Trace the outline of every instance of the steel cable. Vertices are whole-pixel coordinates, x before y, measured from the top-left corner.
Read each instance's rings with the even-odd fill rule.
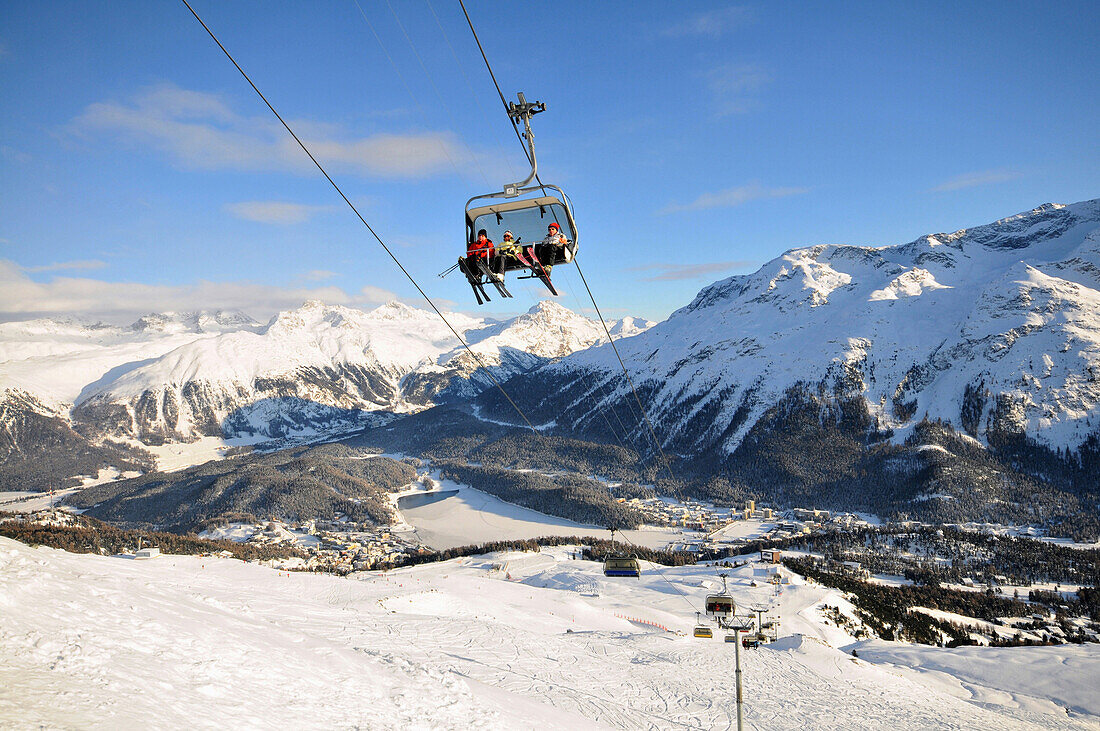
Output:
[[[264,95],[248,75],[192,7],[187,0],[181,0],[251,87],[280,122],[331,185],[390,257],[406,277],[483,370],[536,436],[541,436],[530,420],[510,396],[499,381],[420,286],[362,215],[307,147]]]

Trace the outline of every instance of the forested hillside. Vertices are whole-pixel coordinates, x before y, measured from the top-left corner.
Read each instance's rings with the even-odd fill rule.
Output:
[[[398,491],[417,476],[411,465],[337,444],[285,450],[265,455],[248,455],[208,463],[175,473],[152,472],[137,478],[104,484],[84,490],[68,498],[68,504],[85,509],[88,515],[123,526],[189,532],[232,521],[255,521],[277,519],[291,522],[318,518],[333,519],[338,512],[359,523],[389,524],[395,516],[386,493]]]

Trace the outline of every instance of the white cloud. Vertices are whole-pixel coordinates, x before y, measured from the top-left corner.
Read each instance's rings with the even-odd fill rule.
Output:
[[[1020,172],[1007,169],[995,169],[968,173],[956,176],[931,189],[931,192],[944,192],[979,186],[999,183],[1014,180],[1024,176]]]
[[[636,267],[631,267],[630,271],[656,271],[655,275],[642,279],[649,282],[662,281],[673,281],[695,279],[710,274],[749,267],[757,264],[759,262],[734,260],[736,261],[714,262],[688,265],[657,263]]]
[[[398,298],[393,293],[385,289],[369,285],[360,288],[358,295],[358,300],[373,303],[384,303]]]
[[[746,24],[752,20],[752,13],[749,8],[742,6],[729,7],[696,13],[687,17],[680,22],[670,26],[662,31],[662,35],[674,37],[707,36],[713,38],[719,37],[729,31]]]
[[[771,199],[807,193],[809,188],[796,187],[766,188],[757,183],[752,183],[747,185],[731,188],[712,193],[705,193],[701,195],[693,202],[686,204],[671,204],[657,213],[664,214],[687,211],[697,211],[710,209],[735,207],[754,200]]]
[[[331,206],[320,206],[278,201],[248,201],[224,205],[225,209],[234,216],[246,220],[269,224],[286,225],[302,223],[311,219],[315,214],[332,210]]]
[[[376,287],[365,287],[352,295],[336,286],[300,286],[282,287],[247,281],[227,282],[202,281],[180,285],[155,285],[131,282],[107,282],[90,278],[56,277],[45,283],[31,280],[20,265],[0,258],[0,322],[46,316],[79,316],[116,322],[128,322],[147,312],[188,311],[207,309],[241,310],[260,320],[266,319],[278,311],[298,307],[304,301],[315,299],[330,304],[363,308],[375,306],[398,298],[394,292]]]
[[[706,76],[708,85],[715,99],[715,107],[719,114],[737,114],[750,111],[760,105],[756,93],[773,80],[773,75],[765,68],[757,64],[726,64],[710,70]]]
[[[101,269],[107,266],[106,262],[98,260],[75,260],[77,261],[62,262],[46,265],[22,267],[24,271],[31,272],[40,272]]]
[[[308,173],[316,171],[310,159],[277,121],[265,116],[245,117],[238,114],[219,96],[165,84],[147,89],[127,102],[94,102],[73,120],[69,130],[82,135],[101,134],[114,136],[118,141],[151,148],[169,156],[176,164],[189,169]],[[469,155],[451,132],[388,133],[356,138],[336,125],[293,119],[289,124],[328,171],[394,178],[416,178],[438,174],[453,163],[461,169],[469,162]]]

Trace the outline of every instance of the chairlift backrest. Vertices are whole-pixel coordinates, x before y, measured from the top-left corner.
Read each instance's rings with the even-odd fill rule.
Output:
[[[640,565],[637,559],[632,557],[616,556],[610,556],[605,559],[603,568],[605,576],[615,576],[640,577]]]
[[[707,595],[705,602],[705,608],[707,616],[718,617],[730,617],[734,615],[735,611],[735,604],[732,596],[725,594]]]
[[[558,222],[562,233],[570,243],[571,253],[575,254],[578,242],[578,234],[570,205],[563,191],[555,186],[532,189],[544,193],[536,197],[520,198],[502,198],[497,194],[477,196],[466,202],[465,221],[468,243],[473,241],[479,229],[486,229],[489,239],[500,244],[504,230],[511,230],[516,238],[527,244],[537,243],[545,237],[549,223]],[[470,207],[476,202],[484,202],[485,205]]]

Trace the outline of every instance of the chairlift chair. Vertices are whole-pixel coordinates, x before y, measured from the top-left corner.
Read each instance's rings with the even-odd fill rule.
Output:
[[[693,630],[693,637],[709,639],[713,638],[713,632],[710,626],[703,623],[699,618],[699,613],[696,611],[697,619],[697,623]]]
[[[483,284],[493,284],[503,297],[511,296],[503,285],[503,274],[519,270],[530,272],[527,278],[539,278],[555,296],[559,294],[550,279],[550,269],[556,265],[572,262],[578,249],[578,234],[571,203],[561,187],[540,182],[529,185],[537,176],[537,163],[530,124],[530,117],[546,109],[541,102],[528,103],[521,92],[518,103],[509,103],[508,115],[515,125],[522,121],[531,171],[525,180],[504,185],[503,190],[471,197],[465,205],[466,238],[468,246],[475,241],[479,230],[485,229],[488,237],[499,249],[505,229],[512,231],[521,256],[495,256],[494,266],[487,266],[479,262],[479,271],[469,271],[460,259],[459,265],[472,287],[479,305],[488,300]],[[567,242],[550,253],[540,249],[541,257],[534,257],[534,247],[544,238],[550,223],[557,223]]]
[[[640,578],[640,563],[636,556],[629,556],[614,549],[614,534],[617,529],[610,529],[612,536],[612,549],[605,557],[603,565],[604,575],[610,577],[625,577]]]
[[[705,612],[707,616],[716,619],[720,624],[734,616],[736,607],[733,598],[728,592],[726,585],[726,575],[721,575],[723,583],[722,591],[716,594],[707,595],[705,599]]]
[[[640,578],[640,565],[638,559],[631,556],[616,555],[605,557],[603,568],[604,575],[610,577],[625,577]]]

